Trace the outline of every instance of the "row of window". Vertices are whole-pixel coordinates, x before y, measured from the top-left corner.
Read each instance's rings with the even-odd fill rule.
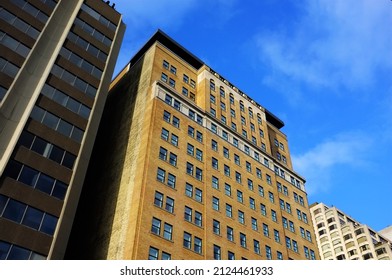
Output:
[[[107,56],[107,54],[103,51],[98,48],[91,43],[87,41],[73,32],[71,30],[68,34],[67,39],[74,43],[95,57],[104,62],[106,62]]]
[[[64,199],[67,189],[67,184],[48,175],[39,171],[28,166],[12,160],[8,164],[5,170],[4,175],[11,178],[15,180],[23,183],[35,189],[62,200]]]
[[[216,260],[222,260],[222,248],[214,243],[213,250],[213,258]],[[265,246],[265,256],[267,260],[272,260],[273,258],[272,250],[270,246],[266,245]],[[261,255],[261,251],[260,244],[258,240],[253,240],[253,249],[255,253]],[[227,255],[227,259],[230,260],[234,260],[236,259],[235,255],[236,254],[228,250]],[[278,251],[276,251],[276,259],[279,260],[283,260],[283,256],[282,252]],[[247,259],[242,257],[241,259],[246,260],[244,259]]]
[[[60,66],[56,64],[54,64],[51,70],[51,73],[59,78],[65,82],[73,86],[78,89],[82,92],[87,94],[90,97],[95,98],[96,92],[97,92],[97,88],[96,88],[90,84],[73,74]]]
[[[43,23],[46,23],[49,17],[47,14],[35,7],[30,3],[25,0],[11,0],[11,4],[12,2],[14,5],[28,13]]]
[[[33,251],[27,249],[16,245],[8,243],[9,242],[0,241],[0,260],[44,260],[47,258],[46,257]]]
[[[10,36],[2,31],[0,31],[0,40],[1,44],[20,55],[25,58],[26,58],[29,53],[31,49],[32,48],[30,48],[22,43],[16,39]]]
[[[115,24],[105,17],[95,10],[86,4],[84,2],[81,7],[81,11],[82,10],[87,13],[92,17],[98,21],[102,24],[110,29],[110,30],[115,31],[117,27],[116,24]]]
[[[85,71],[86,72],[91,75],[98,79],[100,79],[102,75],[102,70],[97,67],[83,58],[64,47],[62,47],[59,54],[64,58]]]
[[[30,228],[52,236],[54,233],[57,223],[58,218],[49,214],[18,201],[10,198],[0,194],[0,217],[8,219],[12,221]]]
[[[34,39],[37,39],[40,33],[40,31],[35,28],[28,23],[21,19],[17,16],[15,15],[3,8],[0,8],[0,18],[14,27],[15,27],[20,31],[24,33]]]
[[[109,47],[111,46],[112,40],[99,31],[89,24],[79,18],[76,18],[74,22],[76,26],[78,26],[84,30],[85,32],[89,34],[97,40],[102,43]]]
[[[31,118],[66,136],[74,140],[79,143],[81,142],[83,137],[84,131],[68,122],[39,107],[35,105],[30,115]]]
[[[76,157],[76,156],[53,144],[31,133],[24,130],[21,135],[18,141],[18,145],[22,145],[31,150],[43,156],[44,157],[54,161],[59,164],[64,166],[72,170]]]
[[[15,78],[20,68],[21,67],[19,67],[6,59],[2,57],[0,57],[0,72],[1,72],[7,75],[12,78]]]
[[[173,65],[172,65],[168,62],[169,61],[163,60],[162,67],[165,69],[170,71],[173,75],[177,75],[177,68]],[[196,85],[196,83],[193,79],[189,79],[189,76],[185,74],[183,74],[183,82],[187,84],[190,84],[191,88],[195,89]]]
[[[45,84],[41,91],[41,94],[45,96],[66,108],[84,118],[84,119],[88,119],[89,115],[90,115],[91,109],[82,103],[71,97],[59,90],[53,87],[46,83]]]

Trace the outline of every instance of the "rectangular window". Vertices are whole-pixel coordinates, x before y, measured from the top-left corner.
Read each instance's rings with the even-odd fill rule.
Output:
[[[228,226],[227,227],[227,239],[230,241],[234,241],[234,233],[233,228],[232,228]]]
[[[213,233],[218,234],[216,235],[220,235],[220,222],[214,219],[213,222]]]
[[[184,83],[188,83],[189,81],[189,77],[185,74],[183,74],[183,81]]]
[[[241,247],[245,248],[247,247],[246,240],[246,235],[242,233],[240,233],[240,243]]]
[[[225,183],[225,193],[227,196],[231,196],[231,186],[229,184]]]
[[[249,196],[249,200],[250,208],[253,210],[255,210],[255,202],[254,198],[250,197]]]
[[[267,224],[263,223],[263,232],[264,236],[269,237],[269,228]]]
[[[274,240],[279,243],[280,243],[280,236],[279,231],[274,229]]]
[[[212,208],[217,211],[219,211],[219,199],[215,197],[213,197],[212,202]]]
[[[161,74],[161,79],[163,82],[167,82],[168,80],[168,76],[164,73]]]
[[[238,221],[242,224],[246,223],[245,222],[245,216],[244,212],[243,212],[239,210],[238,211]]]
[[[254,240],[254,251],[256,254],[260,254],[260,242],[258,240]]]
[[[241,203],[243,203],[243,193],[239,190],[237,190],[237,201]]]
[[[226,204],[226,216],[232,218],[232,206],[228,204]]]
[[[216,189],[219,189],[219,179],[216,177],[212,176],[212,187]]]

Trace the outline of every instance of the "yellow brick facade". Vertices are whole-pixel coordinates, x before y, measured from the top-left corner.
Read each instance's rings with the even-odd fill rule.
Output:
[[[97,176],[97,184],[105,184],[106,190],[113,190],[111,208],[107,213],[97,234],[105,249],[96,254],[96,258],[121,259],[165,259],[229,259],[306,259],[319,258],[308,207],[307,197],[304,187],[304,179],[293,171],[286,136],[269,120],[275,117],[204,64],[196,67],[187,61],[187,56],[168,43],[153,42],[141,57],[126,67],[114,81],[109,94],[113,126],[108,125],[113,149],[106,164],[107,172]],[[288,249],[286,239],[290,241]]]

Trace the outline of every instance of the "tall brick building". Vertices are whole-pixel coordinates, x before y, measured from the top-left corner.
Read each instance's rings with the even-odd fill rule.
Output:
[[[125,28],[120,15],[107,1],[87,0],[2,0],[0,8],[0,207],[0,259],[54,259],[63,258],[93,145]]]
[[[67,254],[68,258],[107,259],[318,259],[318,254],[303,178],[293,170],[286,134],[281,131],[283,122],[164,33],[158,30],[125,67],[112,82],[87,178]]]

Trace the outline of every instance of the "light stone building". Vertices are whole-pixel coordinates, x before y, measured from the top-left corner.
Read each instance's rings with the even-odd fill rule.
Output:
[[[335,207],[329,207],[322,203],[315,203],[310,206],[310,209],[316,237],[321,259],[326,260],[370,260],[368,259],[388,260],[392,260],[392,243],[384,236],[380,233],[378,233],[367,226],[358,222]]]

